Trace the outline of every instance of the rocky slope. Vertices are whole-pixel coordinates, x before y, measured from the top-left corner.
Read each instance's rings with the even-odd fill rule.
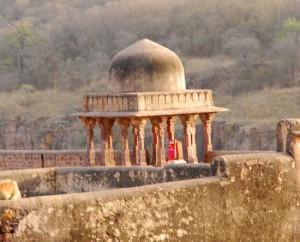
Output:
[[[60,149],[76,149],[85,146],[84,128],[79,123],[72,119],[68,118],[61,119],[59,118],[55,119],[43,118],[37,120],[33,122],[27,122],[23,117],[18,117],[14,120],[0,120],[0,149],[5,150],[38,150],[42,149],[47,150]]]
[[[212,140],[214,149],[219,150],[276,150],[276,127],[270,128],[252,125],[237,123],[233,123],[223,121],[219,122],[214,122],[212,129]]]

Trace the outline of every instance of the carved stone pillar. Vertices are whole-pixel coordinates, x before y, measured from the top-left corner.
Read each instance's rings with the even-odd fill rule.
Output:
[[[157,162],[159,158],[158,157],[158,142],[159,144],[158,126],[153,124],[153,122],[151,118],[152,128],[153,140],[153,144],[152,161],[152,165],[155,166],[157,165]]]
[[[122,131],[121,130],[122,138],[122,157],[120,163],[119,161],[119,165],[124,166],[129,166],[131,165],[130,160],[130,155],[129,142],[128,129],[130,125],[130,121],[127,119],[119,119],[118,122],[119,125]]]
[[[200,114],[200,118],[202,122],[203,126],[204,140],[205,144],[204,145],[204,155],[203,159],[205,163],[211,162],[208,160],[207,153],[207,152],[212,151],[211,133],[211,126],[213,119],[215,115],[215,113],[207,113],[205,114]]]
[[[144,142],[145,136],[144,131],[146,124],[146,119],[144,118],[133,118],[132,117],[131,122],[133,126],[134,144],[134,145],[133,149],[135,157],[135,165],[141,166],[146,165],[147,165],[146,160],[146,155],[144,146]]]
[[[112,132],[112,128],[114,123],[114,119],[108,119],[102,118],[97,120],[98,125],[100,129],[101,138],[102,142],[102,149],[103,157],[101,161],[100,160],[100,164],[104,166],[109,165],[115,165],[114,156],[113,141]]]
[[[95,123],[96,123],[95,119],[86,117],[82,117],[79,119],[81,119],[85,126],[87,135],[86,137],[87,139],[87,159],[90,165],[95,165],[96,163],[94,145],[93,146],[94,131]]]
[[[167,117],[153,117],[155,118],[151,118],[152,127],[153,139],[153,156],[152,165],[161,167],[165,165],[166,164],[165,151],[165,146],[164,142],[165,134],[165,130],[167,119]]]
[[[138,138],[138,129],[134,126],[132,125],[133,142],[133,151],[132,149],[133,155],[133,160],[131,160],[131,164],[134,165],[136,165],[137,161],[137,154]]]
[[[298,191],[300,191],[300,126],[294,126],[290,132],[291,134],[291,142],[289,142],[289,146],[287,147],[287,151],[295,160],[295,165],[296,175],[295,175]]]
[[[170,117],[169,119],[168,117],[167,123],[168,139],[171,140],[175,140],[175,127],[176,117]]]
[[[180,117],[182,123],[184,127],[185,143],[186,150],[185,159],[186,159],[188,163],[197,163],[198,161],[197,156],[197,152],[195,139],[196,129],[195,124],[197,119],[197,115],[184,115]]]

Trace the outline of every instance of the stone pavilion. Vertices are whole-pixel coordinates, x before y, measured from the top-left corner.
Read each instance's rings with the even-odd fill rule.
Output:
[[[94,128],[98,126],[100,131],[102,150],[102,159],[99,165],[116,165],[123,166],[134,165],[141,166],[146,165],[145,140],[145,127],[148,119],[151,123],[152,127],[153,143],[152,166],[164,166],[166,162],[167,145],[165,141],[165,135],[169,141],[175,139],[175,122],[178,118],[182,123],[185,140],[184,145],[184,159],[189,163],[195,163],[199,162],[197,155],[195,139],[196,135],[196,120],[200,118],[204,131],[204,156],[199,159],[206,162],[206,154],[212,150],[211,137],[211,124],[216,113],[228,110],[213,105],[212,91],[203,89],[195,90],[186,90],[184,70],[181,60],[174,52],[158,44],[147,39],[143,39],[131,45],[115,55],[109,67],[107,89],[107,93],[93,93],[85,95],[83,99],[83,111],[73,115],[80,118],[86,127],[87,135],[87,156],[91,165],[95,165],[95,154],[93,142],[94,134]],[[113,144],[113,126],[116,122],[121,130],[122,144],[121,159],[115,160],[115,154]],[[133,147],[129,147],[129,133],[132,129]]]

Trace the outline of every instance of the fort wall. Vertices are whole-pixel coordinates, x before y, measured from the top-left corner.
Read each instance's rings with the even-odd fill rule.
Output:
[[[300,215],[299,196],[295,179],[295,159],[283,153],[264,153],[258,154],[230,155],[216,157],[211,166],[212,177],[163,183],[132,188],[115,189],[81,193],[26,198],[16,201],[0,201],[0,207],[15,208],[16,214],[25,214],[19,222],[19,226],[14,236],[14,241],[45,241],[169,241],[299,241],[300,237],[299,223]]]
[[[77,163],[69,167],[51,167],[40,169],[5,171],[0,172],[0,179],[12,178],[18,182],[23,198],[18,200],[0,201],[0,212],[1,226],[0,241],[42,241],[46,242],[59,241],[167,241],[300,241],[300,180],[299,176],[300,158],[300,127],[289,122],[279,122],[277,142],[284,145],[283,152],[243,152],[212,151],[211,156],[213,160],[211,164],[198,164],[168,165],[164,167],[142,167],[132,166],[100,167],[96,166],[86,167],[73,167],[84,164]],[[61,164],[55,155],[61,152],[48,152],[53,155],[52,163],[45,162],[46,153],[28,152],[22,153],[23,157],[42,157],[39,164]],[[65,161],[73,152],[66,154],[61,151]],[[23,158],[19,158],[18,164],[22,164]],[[281,130],[286,130],[287,138]]]
[[[31,169],[37,168],[60,167],[67,167],[86,166],[90,166],[90,163],[88,162],[86,150],[0,150],[0,171],[8,170]],[[101,151],[95,151],[95,157],[96,161],[95,165],[100,165],[101,160],[103,160],[103,155]],[[116,160],[120,160],[121,155],[122,155],[121,151],[115,150],[114,155]]]

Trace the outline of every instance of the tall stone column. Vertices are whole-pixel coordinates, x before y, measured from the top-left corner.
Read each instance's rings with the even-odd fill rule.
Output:
[[[153,156],[152,165],[161,167],[165,165],[166,164],[165,151],[165,146],[164,142],[165,134],[165,130],[167,119],[167,117],[155,117],[150,119],[152,124],[153,142]]]
[[[127,119],[120,119],[117,121],[122,131],[121,130],[122,138],[122,157],[120,162],[117,163],[122,166],[129,166],[131,165],[130,160],[130,155],[129,142],[128,129],[130,125],[130,121]]]
[[[158,148],[159,138],[158,131],[159,133],[157,125],[154,125],[152,120],[151,118],[152,128],[153,140],[153,144],[152,161],[152,165],[155,166],[156,166],[159,158],[158,157]]]
[[[94,129],[96,122],[96,120],[92,118],[86,117],[82,117],[79,119],[81,119],[85,126],[87,135],[86,134],[87,142],[87,159],[90,165],[95,165],[96,163],[95,152],[93,143],[94,133]]]
[[[197,156],[197,152],[195,139],[196,129],[195,124],[197,119],[197,115],[182,115],[180,118],[182,123],[184,127],[185,145],[186,149],[185,159],[186,159],[188,163],[197,163],[198,161]]]
[[[208,159],[207,153],[210,151],[212,151],[211,132],[211,126],[213,119],[215,115],[215,113],[207,113],[203,114],[200,114],[200,118],[202,122],[203,126],[204,140],[204,155],[203,159],[205,163],[211,162]]]
[[[299,192],[300,190],[300,126],[295,126],[290,130],[291,136],[288,148],[287,149],[288,154],[292,155],[292,156],[295,160],[295,171],[296,169],[295,178],[298,190]]]
[[[133,143],[133,147],[132,151],[133,153],[133,160],[131,162],[132,165],[136,165],[137,163],[137,154],[138,138],[138,129],[134,126],[132,124]]]
[[[169,117],[167,121],[167,125],[168,137],[169,140],[175,140],[175,127],[176,117]]]
[[[144,146],[144,142],[145,136],[144,131],[146,124],[146,118],[133,118],[132,117],[131,122],[133,126],[134,144],[133,151],[134,149],[135,161],[135,165],[142,166],[147,165],[146,160],[146,155]]]
[[[101,138],[102,142],[102,149],[103,157],[101,161],[100,160],[100,164],[104,166],[109,165],[115,165],[114,156],[113,141],[112,132],[112,128],[115,120],[113,119],[108,119],[102,118],[97,120],[98,125],[100,129]]]

